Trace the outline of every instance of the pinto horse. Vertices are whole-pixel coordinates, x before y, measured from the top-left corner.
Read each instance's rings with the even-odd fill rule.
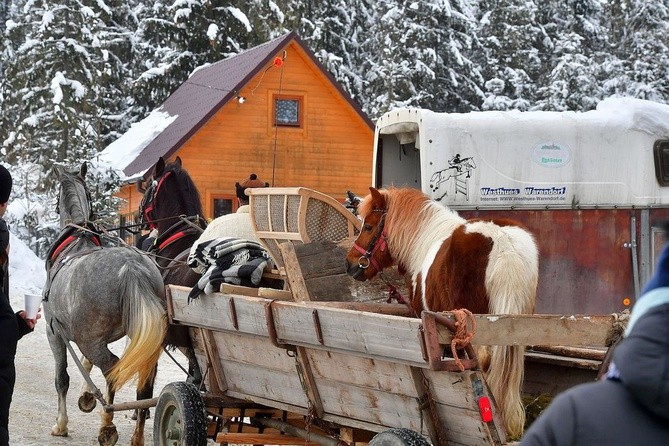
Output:
[[[172,284],[191,287],[196,284],[200,276],[191,269],[186,263],[191,247],[206,227],[199,192],[187,171],[182,168],[182,161],[178,156],[173,163],[166,164],[161,156],[154,167],[152,178],[144,194],[140,207],[140,219],[142,224],[158,231],[158,236],[149,252],[153,254],[161,271],[165,285]],[[189,360],[189,372],[194,382],[199,383],[201,376],[189,336],[187,327],[169,324],[165,341],[167,345],[180,348]]]
[[[538,250],[532,235],[515,221],[505,219],[485,220],[480,219],[466,220],[453,211],[434,201],[417,189],[390,188],[386,190],[370,188],[371,192],[358,207],[358,214],[363,220],[361,232],[347,255],[347,272],[358,280],[364,281],[372,278],[383,269],[396,264],[400,272],[406,272],[411,281],[410,291],[411,305],[417,316],[423,309],[437,312],[464,308],[474,313],[487,314],[532,314],[534,309],[538,277]],[[522,434],[525,418],[520,392],[524,374],[524,348],[520,346],[503,347],[499,346],[490,348],[489,364],[480,364],[505,421],[506,432],[515,439]]]
[[[57,211],[60,216],[61,234],[52,247],[47,258],[48,282],[43,292],[48,340],[55,360],[55,384],[58,395],[58,416],[50,434],[57,436],[68,436],[66,397],[69,386],[69,376],[67,372],[67,351],[70,342],[75,342],[83,356],[82,369],[90,371],[94,364],[104,373],[107,384],[105,403],[112,404],[116,390],[134,377],[138,377],[138,399],[145,399],[147,389],[152,389],[156,366],[160,355],[167,323],[165,306],[164,287],[159,270],[149,256],[131,247],[101,247],[100,237],[91,218],[90,195],[85,183],[87,168],[84,162],[78,172],[68,172],[57,166],[55,170],[60,181],[60,186]],[[98,440],[101,446],[115,445],[119,435],[113,423],[113,413],[102,410]],[[79,406],[82,411],[91,412],[96,404],[92,389],[85,385],[79,400]],[[142,445],[146,411],[142,410],[137,418],[137,424],[131,440],[131,445]],[[126,335],[130,340],[120,360],[107,346]]]

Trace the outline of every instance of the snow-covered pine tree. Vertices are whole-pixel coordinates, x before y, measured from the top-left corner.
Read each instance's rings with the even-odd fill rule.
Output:
[[[56,182],[51,169],[57,163],[73,167],[93,157],[106,143],[105,136],[118,127],[126,96],[123,90],[124,61],[112,51],[120,46],[113,44],[119,32],[118,27],[109,27],[105,22],[115,15],[103,2],[91,2],[90,6],[81,1],[63,0],[58,3],[39,0],[30,0],[11,7],[5,36],[3,58],[5,62],[0,90],[3,99],[3,113],[0,117],[0,136],[5,160],[17,169],[30,165],[30,175],[17,175],[17,190],[23,190],[32,195],[29,199],[36,203],[49,203],[53,206]],[[52,208],[49,214],[34,214],[40,218],[32,218],[26,209],[27,221],[45,229],[56,218]],[[97,200],[107,200],[112,191],[106,190]],[[105,183],[114,182],[109,178],[105,178]],[[104,188],[93,187],[102,193]]]
[[[8,39],[5,55],[4,81],[1,86],[7,113],[0,118],[3,139],[6,147],[8,160],[21,159],[35,162],[48,172],[54,163],[73,163],[88,159],[106,144],[100,136],[109,132],[109,127],[118,126],[118,119],[106,119],[123,108],[118,98],[124,94],[122,88],[118,88],[119,78],[123,73],[122,61],[103,46],[106,28],[102,18],[107,12],[97,11],[77,0],[64,0],[59,3],[35,0],[23,8],[24,13],[15,15],[7,29]],[[52,183],[48,175],[43,178],[43,187],[48,188]]]
[[[603,96],[623,95],[665,103],[669,102],[669,79],[667,75],[669,68],[669,6],[666,1],[640,0],[611,0],[606,3],[604,15],[609,34],[610,47],[613,56],[601,66],[607,75]]]
[[[132,112],[135,100],[131,93],[132,89],[132,52],[133,38],[137,25],[137,20],[134,11],[139,0],[105,0],[105,2],[96,2],[100,7],[99,13],[102,24],[97,37],[102,53],[101,65],[98,69],[97,76],[100,82],[96,87],[99,92],[98,106],[100,111],[100,117],[98,125],[99,144],[96,145],[98,150],[103,149],[127,131],[134,120]]]
[[[366,99],[361,68],[365,56],[362,52],[362,43],[368,40],[374,2],[370,0],[328,0],[324,1],[303,0],[299,1],[277,1],[285,14],[284,26],[288,29],[296,31],[300,37],[315,54],[317,58],[350,95],[364,108]]]
[[[602,98],[602,88],[603,80],[601,70],[602,62],[608,58],[605,29],[600,23],[601,9],[600,0],[571,0],[567,2],[556,0],[549,0],[542,4],[540,21],[546,32],[546,44],[550,50],[543,53],[543,64],[542,75],[538,81],[540,85],[535,109],[560,111],[567,110],[587,111],[594,108]]]
[[[253,47],[278,37],[293,30],[286,27],[286,15],[279,1],[265,0],[238,0],[237,8],[245,11],[251,30],[248,34],[248,46]]]
[[[543,49],[543,31],[537,24],[537,6],[533,0],[483,0],[479,3],[478,18],[478,33],[485,50],[477,60],[482,65],[482,72],[486,80],[486,98],[481,107],[484,110],[507,110],[511,109],[526,110],[533,104],[536,96],[536,82],[541,66],[540,55]]]
[[[133,57],[133,68],[135,75],[133,94],[136,100],[136,109],[132,112],[141,119],[160,105],[198,67],[208,63],[213,63],[244,50],[259,42],[252,42],[253,38],[263,38],[264,42],[266,37],[255,35],[247,14],[246,2],[219,0],[177,0],[173,2],[146,2],[137,9],[138,26],[135,38]]]
[[[368,87],[366,91],[370,98],[369,113],[374,117],[396,107],[413,106],[427,108],[437,111],[464,112],[477,109],[484,97],[482,89],[483,81],[479,66],[472,60],[475,53],[482,51],[474,30],[474,18],[471,5],[465,1],[432,0],[421,2],[398,0],[389,0],[379,4],[375,10],[376,16],[371,32],[372,38],[368,43],[366,52],[369,58],[363,67]]]

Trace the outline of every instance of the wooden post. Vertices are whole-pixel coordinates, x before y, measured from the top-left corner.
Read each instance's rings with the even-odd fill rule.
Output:
[[[295,248],[292,242],[287,242],[285,243],[281,243],[279,246],[284,262],[285,269],[289,284],[294,300],[299,302],[311,301],[311,299],[295,252]]]

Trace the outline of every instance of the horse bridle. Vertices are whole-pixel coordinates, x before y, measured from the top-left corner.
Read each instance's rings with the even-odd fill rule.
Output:
[[[153,179],[150,186],[149,186],[144,195],[140,204],[140,223],[145,224],[148,228],[150,230],[156,229],[155,220],[153,216],[154,206],[154,202],[161,185],[162,185],[164,181],[172,172],[168,171],[161,176],[159,180]]]
[[[378,224],[376,233],[370,242],[369,246],[366,250],[356,243],[354,243],[354,248],[363,255],[358,260],[358,266],[362,269],[367,269],[371,263],[380,273],[381,268],[377,261],[372,257],[377,250],[385,251],[387,247],[387,241],[384,227],[387,210],[383,209],[375,209],[371,212],[382,212],[382,214]]]
[[[150,249],[156,256],[169,245],[187,235],[197,234],[198,236],[202,231],[203,224],[206,226],[204,219],[198,215],[193,217],[189,217],[184,215],[174,216],[161,219],[156,219],[154,215],[155,201],[159,191],[163,183],[173,172],[167,171],[157,179],[153,179],[150,185],[146,190],[143,198],[140,204],[140,224],[151,230],[157,229],[157,222],[161,221],[178,219],[178,221],[157,236],[154,246]],[[190,226],[185,229],[181,229],[184,223]],[[196,224],[189,222],[194,217]],[[178,261],[178,258],[174,258],[170,261]],[[194,229],[200,230],[196,233]]]

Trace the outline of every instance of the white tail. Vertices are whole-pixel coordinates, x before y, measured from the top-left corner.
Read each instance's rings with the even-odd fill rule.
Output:
[[[130,341],[119,360],[109,372],[108,377],[113,384],[113,388],[117,390],[137,375],[138,388],[141,388],[154,377],[154,370],[162,351],[162,347],[167,327],[166,316],[166,311],[163,305],[164,299],[158,292],[149,285],[140,280],[141,275],[128,273],[130,268],[126,265],[120,275],[127,288],[123,294],[123,322]],[[135,264],[133,268],[144,266]]]
[[[515,226],[503,226],[495,238],[486,273],[486,289],[489,299],[490,314],[532,314],[534,310],[538,280],[538,251],[532,235],[523,229]],[[490,350],[490,360],[486,379],[504,419],[507,433],[512,438],[519,438],[522,434],[525,422],[525,412],[521,398],[521,391],[524,378],[524,346],[492,346]]]

